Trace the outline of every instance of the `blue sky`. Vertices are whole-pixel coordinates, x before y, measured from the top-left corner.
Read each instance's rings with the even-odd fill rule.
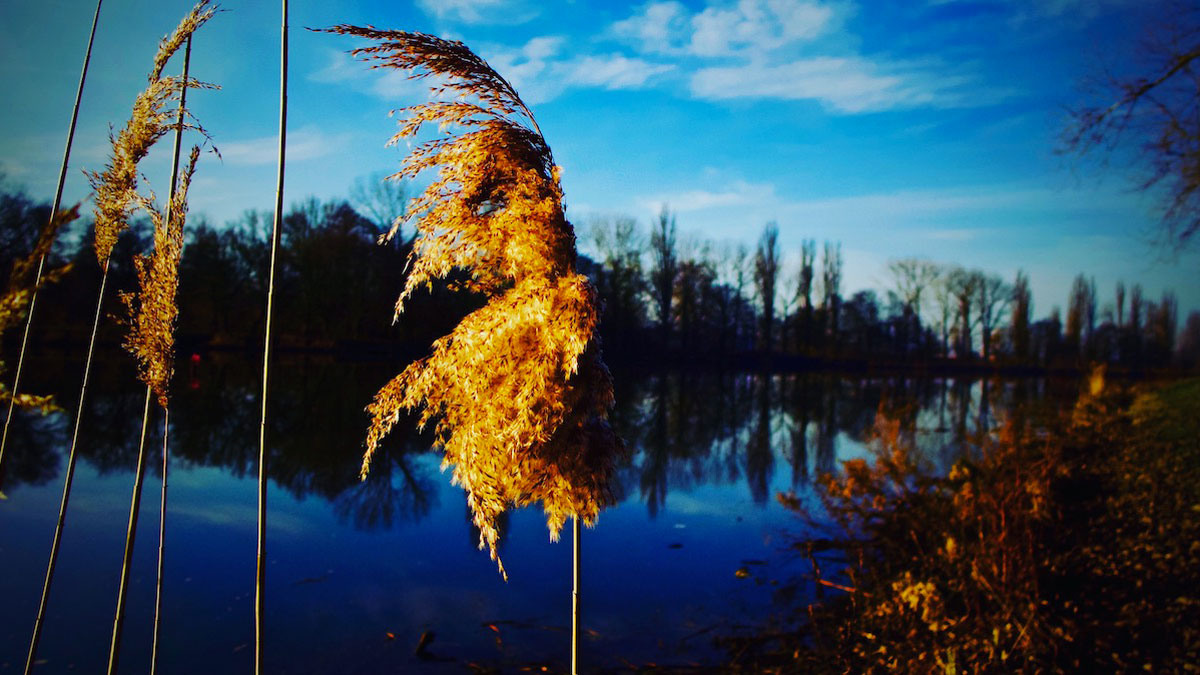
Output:
[[[981,268],[1011,279],[1019,268],[1030,274],[1037,317],[1065,304],[1070,281],[1079,271],[1095,277],[1103,306],[1118,279],[1141,282],[1152,300],[1171,287],[1179,296],[1181,316],[1200,307],[1200,286],[1194,283],[1200,251],[1172,257],[1149,243],[1156,224],[1153,198],[1130,189],[1135,157],[1116,154],[1105,170],[1064,160],[1052,152],[1067,107],[1081,100],[1080,83],[1104,64],[1121,69],[1162,10],[1155,2],[1108,0],[935,0],[904,2],[784,0],[712,0],[624,3],[599,1],[451,0],[321,2],[292,0],[287,200],[345,198],[356,179],[396,168],[405,149],[383,147],[395,128],[388,111],[423,100],[426,91],[400,74],[369,71],[345,54],[357,41],[303,30],[343,23],[428,32],[465,41],[511,81],[533,109],[562,169],[569,216],[579,226],[595,215],[629,214],[647,224],[664,202],[677,212],[680,231],[695,238],[754,244],[766,221],[776,221],[788,261],[806,238],[842,241],[845,259],[844,290],[888,288],[887,260],[915,256]],[[216,224],[273,204],[279,33],[277,3],[231,1],[195,38],[192,74],[224,89],[191,94],[189,102],[224,156],[203,158],[192,191],[192,209]],[[38,198],[51,198],[93,4],[85,0],[0,3],[0,85],[8,95],[0,111],[0,172]],[[88,188],[79,169],[103,168],[109,124],[123,124],[159,40],[191,6],[175,0],[105,0],[83,103],[65,199],[84,199]],[[169,142],[143,163],[151,186],[165,190]]]

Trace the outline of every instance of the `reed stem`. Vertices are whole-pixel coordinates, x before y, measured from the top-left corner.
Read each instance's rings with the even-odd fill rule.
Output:
[[[82,419],[96,336],[100,319],[109,268],[107,261],[104,266],[98,295],[93,325],[90,338],[68,459],[60,508],[37,615],[25,666],[24,673],[30,675],[35,661],[53,576],[59,551],[72,482],[76,464],[79,431]]]
[[[580,630],[580,597],[581,575],[581,521],[577,515],[573,519],[573,576],[572,609],[571,656],[571,675],[578,675],[578,653]]]
[[[165,542],[165,523],[167,496],[167,472],[169,458],[167,440],[168,436],[169,408],[164,407],[162,483],[160,501],[159,543],[156,582],[156,592],[151,664],[151,674],[156,671],[163,581],[163,566]],[[178,172],[185,118],[187,85],[190,67],[190,57],[192,45],[192,35],[188,34],[185,47],[183,73],[184,85],[181,92],[176,131],[174,142],[168,206],[166,216],[166,225],[170,231],[171,219],[175,212],[174,206],[178,180]]]
[[[102,0],[97,0],[97,3],[74,104],[54,199],[49,217],[52,224],[61,206],[61,202],[83,89],[85,82],[101,6]],[[25,354],[36,301],[45,263],[44,255],[39,262],[26,316],[22,339],[12,387],[8,410],[0,441],[0,485],[3,481],[3,462],[9,434],[10,423],[13,419]]]
[[[146,452],[146,436],[149,422],[152,387],[148,384],[146,388],[146,399],[143,414],[135,480],[130,506],[130,511],[117,605],[111,637],[108,674],[112,675],[117,671],[129,576],[140,508],[144,479]],[[168,228],[174,211],[175,194],[178,180],[178,167],[186,102],[187,83],[190,61],[191,36],[189,35],[184,59],[183,78],[175,137],[166,221]],[[162,544],[160,538],[160,554]]]
[[[266,539],[267,453],[266,443],[269,371],[273,306],[273,291],[276,268],[276,261],[281,229],[285,164],[287,106],[288,24],[288,0],[282,0],[280,90],[278,162],[275,209],[273,223],[264,338],[260,433],[259,438],[258,517],[255,615],[255,674],[262,674]]]
[[[146,449],[146,440],[152,396],[151,386],[147,386],[146,391],[134,485],[130,504],[130,508],[116,609],[111,637],[109,658],[107,673],[113,675],[117,670],[127,591],[137,527],[145,469]]]
[[[164,563],[165,535],[165,525],[169,461],[168,448],[169,422],[169,409],[164,409],[162,464],[162,485],[160,501],[159,541],[157,566],[156,589],[154,623],[150,675],[155,675],[157,667],[157,662],[161,615]]]

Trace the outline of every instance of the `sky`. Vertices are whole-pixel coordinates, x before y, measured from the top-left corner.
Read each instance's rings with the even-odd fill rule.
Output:
[[[532,109],[562,171],[568,217],[579,227],[598,217],[629,215],[647,227],[665,203],[675,214],[682,239],[754,246],[766,222],[777,222],[787,275],[805,239],[842,242],[844,292],[889,289],[888,260],[916,257],[977,268],[1012,280],[1020,269],[1030,276],[1037,318],[1066,305],[1071,282],[1079,272],[1095,279],[1100,307],[1111,302],[1116,281],[1140,282],[1151,300],[1172,288],[1179,297],[1180,320],[1200,306],[1200,245],[1179,254],[1156,245],[1157,200],[1132,188],[1140,167],[1136,153],[1114,153],[1106,163],[1076,161],[1054,152],[1070,108],[1086,99],[1085,83],[1108,67],[1121,73],[1163,14],[1164,6],[1148,0],[669,0],[652,2],[496,0],[293,0],[290,7],[288,140],[285,203],[346,198],[355,182],[395,171],[408,147],[384,147],[397,126],[389,111],[426,100],[427,87],[396,72],[369,70],[346,53],[362,40],[306,30],[344,23],[423,32],[464,41],[513,84]],[[188,103],[222,154],[203,156],[190,194],[191,211],[218,225],[274,203],[279,67],[279,5],[229,0],[194,39],[191,74],[222,89],[190,93]],[[52,198],[94,4],[87,0],[0,2],[0,169],[6,183],[47,202]],[[158,44],[192,5],[180,0],[106,0],[102,8],[64,198],[67,204],[88,198],[83,170],[101,170],[107,158],[109,128],[123,125]],[[149,186],[165,194],[171,143],[163,142],[143,164]]]

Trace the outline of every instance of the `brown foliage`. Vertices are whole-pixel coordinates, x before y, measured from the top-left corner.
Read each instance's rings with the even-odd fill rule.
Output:
[[[452,481],[464,488],[480,534],[480,548],[486,545],[498,565],[496,519],[507,507],[543,503],[552,540],[557,538],[568,516],[593,526],[601,508],[611,500],[609,487],[614,457],[622,445],[605,420],[614,398],[609,374],[600,358],[596,335],[599,301],[589,281],[575,271],[575,235],[563,211],[559,171],[533,116],[510,84],[464,44],[427,35],[339,25],[327,31],[375,40],[379,44],[352,50],[373,66],[413,70],[412,78],[438,77],[432,92],[456,94],[458,100],[429,102],[404,109],[400,129],[388,144],[415,135],[424,124],[435,122],[444,135],[416,146],[391,179],[412,178],[426,169],[437,168],[437,178],[408,205],[417,230],[408,277],[395,309],[398,317],[411,293],[459,270],[470,272],[464,288],[483,294],[489,301],[434,344],[432,355],[409,366],[378,393],[368,410],[372,417],[363,464],[364,477],[374,452],[405,409],[420,409],[420,424],[436,421],[437,444],[444,450],[443,467],[453,467]]]

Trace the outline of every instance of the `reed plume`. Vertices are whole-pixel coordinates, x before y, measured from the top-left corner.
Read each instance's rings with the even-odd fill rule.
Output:
[[[610,483],[614,459],[622,445],[605,420],[614,400],[610,376],[601,359],[596,332],[600,304],[592,284],[575,270],[575,236],[563,210],[559,168],[532,114],[511,85],[464,44],[423,34],[339,25],[325,30],[374,40],[377,44],[350,52],[377,67],[411,70],[410,78],[437,77],[434,94],[453,94],[457,100],[429,102],[401,109],[404,118],[389,145],[416,134],[426,123],[437,123],[441,136],[416,146],[391,179],[413,178],[426,169],[437,168],[437,178],[409,204],[416,231],[407,280],[396,304],[396,319],[414,292],[461,269],[470,277],[456,286],[485,295],[488,304],[464,318],[452,332],[436,341],[429,356],[412,364],[382,388],[367,409],[372,418],[362,469],[364,478],[381,441],[405,410],[420,409],[419,424],[435,423],[436,444],[444,451],[443,468],[452,468],[452,482],[463,488],[480,534],[479,547],[486,547],[507,579],[497,552],[496,518],[509,507],[543,502],[551,539],[556,541],[567,517],[576,517],[593,526],[601,508],[611,501]],[[396,235],[399,221],[383,239]]]
[[[174,363],[174,329],[178,311],[175,300],[178,283],[178,269],[184,241],[184,225],[186,217],[188,190],[200,153],[200,146],[194,146],[172,197],[160,212],[154,205],[153,198],[137,197],[138,204],[149,214],[154,226],[154,248],[152,254],[136,256],[134,261],[139,287],[138,293],[124,293],[122,298],[129,312],[129,330],[124,347],[137,358],[139,378],[152,389],[160,406],[167,409],[169,385]]]
[[[87,173],[95,195],[95,251],[101,267],[105,267],[120,234],[127,229],[129,216],[141,204],[137,191],[138,165],[155,143],[176,126],[172,118],[177,112],[176,102],[185,88],[217,88],[210,84],[184,77],[163,76],[162,72],[167,62],[191,34],[211,18],[218,9],[207,0],[201,0],[183,19],[173,33],[161,40],[149,75],[147,88],[136,96],[129,121],[116,135],[110,134],[112,156],[104,171]],[[202,128],[193,123],[187,127],[203,132]]]
[[[40,270],[43,259],[48,256],[61,229],[79,217],[79,204],[71,208],[58,211],[41,229],[32,249],[27,255],[15,261],[10,271],[8,283],[0,297],[0,338],[10,328],[23,320],[34,295],[43,285],[57,281],[70,270],[71,265],[67,264],[48,271]],[[54,409],[52,397],[17,393],[15,398],[10,390],[0,381],[0,401],[13,403],[21,408],[38,408],[44,413]],[[6,368],[0,352],[0,374],[4,373]]]

